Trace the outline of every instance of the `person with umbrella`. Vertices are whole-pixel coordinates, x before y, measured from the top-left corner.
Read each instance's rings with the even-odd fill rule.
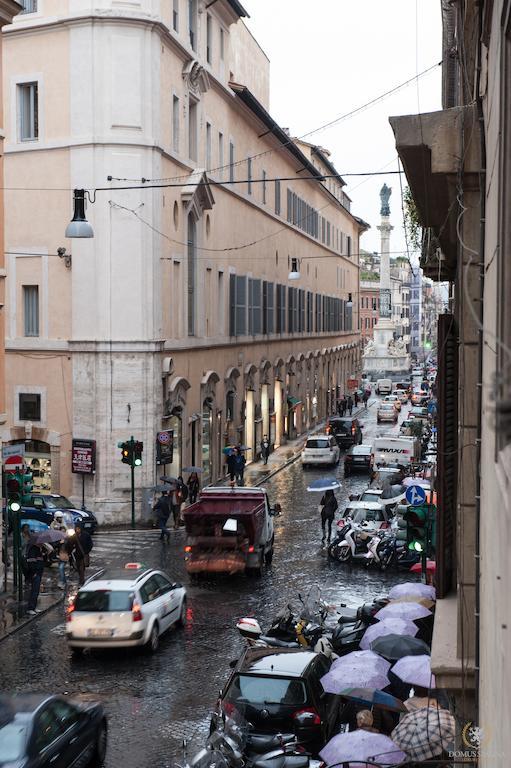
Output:
[[[244,471],[246,460],[239,446],[235,448],[237,452],[235,460],[236,480],[239,486],[244,486]]]
[[[338,503],[333,490],[327,490],[322,497],[320,502],[321,512],[322,538],[322,545],[325,545],[326,525],[328,525],[328,544],[330,543],[331,535],[332,523],[334,519],[335,513],[338,507]]]
[[[187,484],[189,493],[189,499],[191,505],[196,502],[200,487],[199,477],[198,476],[197,471],[192,471],[189,476]]]
[[[233,486],[235,482],[238,451],[237,447],[233,447],[227,455],[227,459],[226,461],[227,465],[227,469],[230,479],[231,486]]]
[[[168,519],[171,511],[169,502],[169,498],[166,491],[163,491],[159,499],[153,507],[153,511],[156,513],[158,526],[160,529],[160,539],[162,542],[166,536],[167,543],[170,543],[170,532],[167,526]]]
[[[30,592],[27,613],[30,615],[35,615],[40,612],[37,608],[37,604],[43,572],[44,565],[43,552],[41,546],[35,542],[29,531],[23,531],[23,536],[26,540],[26,572],[27,578],[30,584]]]
[[[68,540],[66,544],[66,549],[69,555],[73,554],[78,574],[78,583],[79,587],[83,585],[85,580],[85,570],[90,564],[90,553],[93,547],[92,537],[82,527],[82,523],[79,522],[75,524],[75,531],[73,535],[69,536]]]

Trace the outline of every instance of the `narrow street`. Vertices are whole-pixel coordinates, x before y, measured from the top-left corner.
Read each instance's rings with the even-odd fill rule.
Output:
[[[184,532],[173,534],[170,546],[160,543],[157,531],[98,532],[94,539],[92,566],[120,565],[135,560],[160,568],[185,584],[188,591],[188,614],[186,628],[172,631],[163,638],[158,653],[152,657],[140,652],[96,652],[72,662],[64,636],[64,607],[60,605],[2,643],[2,689],[9,691],[40,691],[63,692],[104,702],[109,720],[109,744],[106,766],[161,768],[180,760],[182,739],[192,740],[192,751],[207,731],[210,712],[218,691],[229,675],[229,661],[237,657],[243,646],[235,627],[237,619],[245,615],[255,615],[265,628],[276,612],[299,591],[306,592],[311,584],[320,584],[324,598],[334,604],[346,603],[353,605],[386,593],[391,585],[406,578],[406,574],[346,567],[329,561],[320,547],[321,531],[317,514],[318,495],[305,492],[309,480],[332,472],[319,469],[302,470],[300,461],[296,461],[268,482],[271,499],[282,504],[282,516],[276,520],[276,546],[273,564],[261,579],[225,579],[191,585],[184,571],[182,556]],[[349,494],[363,490],[369,481],[363,474],[343,481],[343,452],[339,466],[333,472],[344,482],[338,497],[340,509],[344,508]],[[361,416],[365,442],[371,442],[375,435],[390,431],[388,426],[376,426],[376,400],[372,400],[368,413]]]

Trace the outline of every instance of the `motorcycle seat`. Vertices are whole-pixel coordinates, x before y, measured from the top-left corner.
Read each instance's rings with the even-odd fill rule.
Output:
[[[266,759],[255,760],[253,764],[254,768],[308,768],[309,764],[309,757],[306,755],[280,755],[272,758]]]
[[[302,647],[296,642],[290,642],[267,636],[260,636],[259,639],[261,641],[272,647],[293,648],[297,648]]]
[[[284,744],[289,744],[295,740],[295,735],[291,733],[286,733],[282,734],[252,734],[248,736],[247,743],[247,750],[262,754],[277,749]]]
[[[357,619],[357,614],[358,608],[343,608],[342,612],[339,616],[338,623],[354,623]]]

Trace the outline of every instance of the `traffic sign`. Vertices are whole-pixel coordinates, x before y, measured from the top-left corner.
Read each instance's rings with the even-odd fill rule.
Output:
[[[418,485],[412,485],[407,488],[406,493],[406,498],[409,504],[413,506],[419,506],[425,503],[426,499],[426,490],[422,486]]]
[[[169,443],[171,438],[170,433],[170,431],[163,431],[158,433],[157,434],[157,439],[161,444],[165,445]]]

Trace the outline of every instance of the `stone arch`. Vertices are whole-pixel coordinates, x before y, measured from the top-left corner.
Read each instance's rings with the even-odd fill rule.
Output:
[[[174,415],[183,411],[186,404],[186,394],[191,385],[187,379],[181,376],[176,376],[170,383],[168,389],[168,394],[164,409],[164,417]]]

